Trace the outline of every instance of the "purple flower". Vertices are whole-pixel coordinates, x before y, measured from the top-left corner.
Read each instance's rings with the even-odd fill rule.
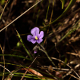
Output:
[[[28,35],[27,38],[28,41],[33,43],[34,45],[37,41],[37,43],[40,43],[44,40],[42,39],[44,36],[44,32],[43,31],[39,31],[39,29],[40,28],[36,27],[32,29],[31,32],[32,35]],[[39,34],[39,32],[40,32],[40,33]]]
[[[35,51],[34,49],[34,54],[37,53],[36,49]]]

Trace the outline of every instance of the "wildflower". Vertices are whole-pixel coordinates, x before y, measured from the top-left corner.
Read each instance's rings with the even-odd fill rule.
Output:
[[[31,32],[32,35],[28,35],[27,38],[28,41],[33,43],[34,45],[37,41],[37,43],[40,43],[44,40],[42,39],[44,36],[44,32],[43,31],[39,31],[39,29],[40,28],[36,27],[32,29]],[[40,32],[40,33],[39,34],[39,32]]]
[[[36,49],[35,51],[34,49],[34,54],[37,53]]]
[[[39,48],[38,44],[32,49],[34,50],[34,54],[37,53]]]

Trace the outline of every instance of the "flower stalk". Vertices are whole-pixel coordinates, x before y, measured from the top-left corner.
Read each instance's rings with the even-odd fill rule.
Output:
[[[19,37],[20,41],[22,44],[22,45],[29,56],[32,61],[32,57],[29,52],[26,48],[23,42],[21,37],[20,36],[20,35],[16,29],[17,35]]]

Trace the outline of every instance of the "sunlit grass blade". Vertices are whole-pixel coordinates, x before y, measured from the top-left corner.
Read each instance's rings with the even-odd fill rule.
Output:
[[[15,57],[25,59],[30,60],[30,59],[23,56],[16,55],[12,54],[0,54],[0,56],[4,56],[2,55],[6,56]]]
[[[10,65],[21,67],[25,67],[27,66],[15,64],[11,63],[7,63],[7,61],[5,64]],[[3,62],[0,62],[0,64],[4,64]]]

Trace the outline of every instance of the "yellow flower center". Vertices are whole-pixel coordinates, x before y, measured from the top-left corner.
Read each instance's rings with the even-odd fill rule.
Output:
[[[39,37],[35,36],[35,39],[38,40],[38,38]]]

